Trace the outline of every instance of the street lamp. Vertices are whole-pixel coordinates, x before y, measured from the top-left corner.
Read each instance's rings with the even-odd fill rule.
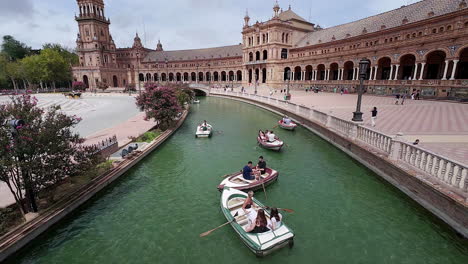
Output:
[[[199,65],[197,62],[196,67],[196,82],[198,85],[199,81],[199,72],[198,71]]]
[[[358,90],[358,98],[357,103],[356,110],[357,111],[353,112],[353,116],[352,121],[357,122],[363,122],[362,116],[363,114],[361,111],[361,106],[364,80],[366,78],[368,69],[370,64],[370,60],[363,58],[359,63],[359,74],[360,84]]]
[[[208,69],[209,76],[208,80],[209,78],[209,89],[211,86],[211,77],[212,79],[210,68],[211,64],[209,63],[208,62],[208,67],[209,71]]]
[[[255,86],[254,94],[257,94],[257,74],[255,70],[254,73],[254,88]]]
[[[138,84],[139,94],[141,97],[141,91],[140,78],[139,78],[140,76],[139,67],[140,69],[139,65],[140,67],[139,62],[139,58],[140,54],[138,51],[136,54],[137,60],[137,64],[138,80]]]

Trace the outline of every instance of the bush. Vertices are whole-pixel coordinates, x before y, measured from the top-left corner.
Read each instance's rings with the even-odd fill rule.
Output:
[[[81,91],[85,90],[86,87],[84,83],[80,81],[76,81],[72,83],[72,89],[75,90]]]
[[[139,137],[134,140],[136,142],[144,142],[149,143],[151,142],[158,137],[161,133],[159,130],[153,130],[155,131],[150,131],[145,133]]]

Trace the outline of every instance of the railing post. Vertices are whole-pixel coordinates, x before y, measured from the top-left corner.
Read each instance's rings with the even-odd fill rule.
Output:
[[[348,135],[350,139],[354,140],[357,139],[358,135],[357,132],[358,134],[358,125],[354,123],[352,123],[351,128],[349,131],[349,135]]]
[[[331,127],[332,123],[332,115],[333,111],[329,111],[328,115],[327,113],[327,118],[325,126],[327,127]]]
[[[299,114],[300,110],[300,109],[299,105],[296,105],[296,109],[295,110],[296,114]]]
[[[402,152],[402,148],[403,148],[401,140],[402,136],[403,138],[403,133],[399,132],[392,140],[390,144],[391,144],[391,149],[390,159],[395,161],[399,159],[400,156],[401,158]]]

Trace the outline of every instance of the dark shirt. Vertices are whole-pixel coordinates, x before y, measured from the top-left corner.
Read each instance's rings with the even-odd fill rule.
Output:
[[[373,110],[371,111],[372,113],[372,117],[376,117],[378,112],[377,110]]]
[[[260,170],[261,168],[261,173],[264,174],[266,173],[266,163],[263,159],[263,161],[259,161],[257,165]]]
[[[243,168],[243,178],[247,180],[252,180],[255,178],[250,174],[252,173],[252,169],[247,165]]]

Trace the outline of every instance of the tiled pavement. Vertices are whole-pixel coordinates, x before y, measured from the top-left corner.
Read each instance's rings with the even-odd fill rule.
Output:
[[[370,126],[370,112],[374,106],[378,108],[378,118],[374,129],[388,135],[395,135],[401,132],[406,140],[411,142],[418,138],[421,142],[420,146],[434,152],[468,165],[468,104],[450,102],[417,100],[405,100],[404,105],[395,105],[395,99],[391,97],[364,95],[361,110],[364,114],[364,126]],[[328,113],[345,120],[351,120],[352,114],[356,107],[357,95],[353,94],[315,93],[300,91],[292,91],[292,102],[316,109],[320,111]],[[257,91],[259,95],[269,96],[269,90],[264,89]],[[278,91],[271,96],[280,99],[285,95]],[[253,93],[252,88],[246,92]]]

